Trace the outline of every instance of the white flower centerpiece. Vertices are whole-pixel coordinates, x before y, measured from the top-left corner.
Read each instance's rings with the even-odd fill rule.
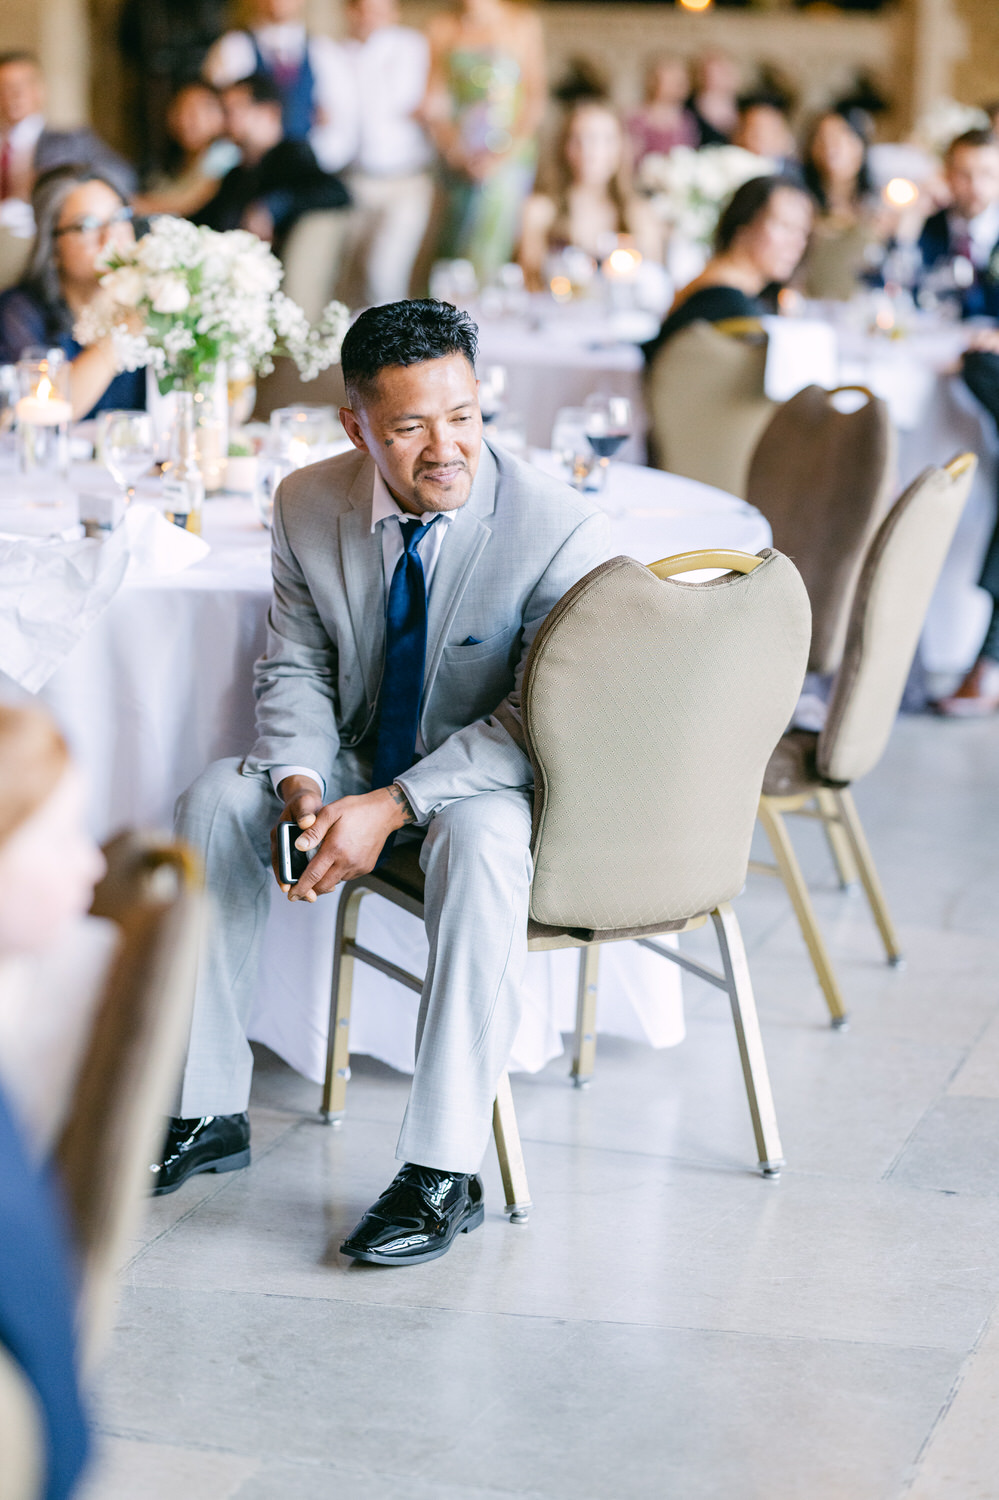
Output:
[[[699,273],[710,252],[711,241],[723,206],[732,193],[747,180],[777,171],[775,162],[734,146],[720,146],[697,149],[679,145],[666,154],[653,153],[643,159],[637,175],[637,186],[649,199],[654,211],[669,231],[669,268],[678,284],[683,284],[688,265],[673,264],[676,259],[683,259],[692,268],[687,279]]]
[[[276,356],[289,355],[306,381],[337,362],[350,315],[343,303],[331,302],[313,327],[300,307],[279,290],[284,269],[266,244],[247,230],[219,232],[168,216],[156,216],[148,232],[128,248],[108,250],[101,282],[102,294],[83,311],[74,333],[83,345],[110,335],[120,369],[148,368],[161,394],[186,393],[199,405],[200,447],[204,452],[205,479],[209,490],[221,484],[227,447],[225,424],[225,366],[235,360],[258,375],[270,372]]]

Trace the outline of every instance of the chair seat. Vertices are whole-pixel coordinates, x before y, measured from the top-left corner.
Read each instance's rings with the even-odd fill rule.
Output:
[[[528,947],[534,951],[645,937],[686,930],[693,925],[701,925],[708,917],[705,912],[688,918],[644,926],[605,930],[544,925],[528,919]],[[387,858],[373,873],[378,880],[412,900],[422,903],[424,898],[424,874],[419,863],[421,841],[407,840],[397,842]]]
[[[793,796],[815,790],[825,785],[817,769],[817,749],[819,737],[817,733],[800,729],[790,731],[781,738],[774,750],[767,767],[762,790],[765,796],[782,797]]]

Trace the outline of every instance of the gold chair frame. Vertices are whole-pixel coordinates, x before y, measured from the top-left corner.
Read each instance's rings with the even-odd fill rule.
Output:
[[[639,944],[723,991],[729,996],[761,1173],[766,1178],[778,1178],[784,1161],[747,958],[738,919],[727,901],[710,912],[694,916],[673,932],[700,929],[711,915],[721,956],[721,972],[647,936]],[[340,1126],[346,1112],[346,1091],[350,1076],[349,1030],[355,961],[364,963],[419,994],[423,980],[357,942],[360,907],[365,895],[376,893],[423,920],[423,901],[399,885],[389,871],[374,871],[346,883],[339,904],[335,932],[327,1054],[320,1112],[325,1123]],[[576,1032],[571,1077],[576,1087],[584,1087],[593,1076],[596,1047],[596,1014],[601,943],[544,936],[528,940],[529,952],[579,947]],[[493,1130],[505,1196],[505,1210],[513,1223],[526,1223],[532,1206],[509,1078],[505,1071],[499,1080],[493,1112]],[[660,580],[691,571],[714,569],[750,573],[762,559],[739,551],[718,550],[681,553],[648,566]]]

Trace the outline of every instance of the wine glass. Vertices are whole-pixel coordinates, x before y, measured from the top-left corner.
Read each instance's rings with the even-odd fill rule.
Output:
[[[0,365],[0,435],[10,429],[14,419],[14,408],[20,393],[17,365],[12,364]]]
[[[596,454],[601,468],[606,470],[612,458],[629,439],[633,430],[631,403],[627,397],[603,393],[594,393],[586,398],[586,436],[592,450]]]
[[[148,413],[141,411],[112,410],[99,413],[97,431],[97,451],[103,463],[124,493],[126,504],[134,499],[136,482],[153,468],[156,457],[156,447],[152,419]]]
[[[507,369],[501,365],[491,365],[484,369],[479,379],[479,401],[483,422],[489,425],[504,409],[508,383]]]
[[[583,490],[596,463],[595,453],[588,440],[587,425],[589,414],[585,407],[566,407],[557,412],[551,438],[552,449],[567,471],[569,482],[578,490]]]

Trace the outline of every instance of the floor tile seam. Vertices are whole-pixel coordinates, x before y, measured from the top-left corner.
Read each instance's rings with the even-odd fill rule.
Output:
[[[167,1238],[234,1183],[237,1174],[214,1174],[217,1180],[213,1188],[169,1225],[160,1231],[122,1264],[118,1271],[119,1279],[151,1250]],[[262,1160],[271,1154],[272,1150],[300,1127],[302,1121],[290,1125],[265,1148],[255,1155],[255,1160]],[[213,1175],[203,1173],[199,1176]]]
[[[920,1469],[933,1440],[957,1398],[966,1379],[972,1362],[994,1321],[994,1312],[984,1319],[976,1339],[956,1373],[947,1395],[923,1440],[912,1462],[911,1471],[899,1494],[898,1500],[903,1500],[906,1495],[910,1494],[918,1478]]]
[[[735,1337],[777,1344],[819,1345],[948,1354],[968,1357],[968,1346],[881,1338],[864,1339],[837,1335],[820,1336],[734,1327],[707,1327],[702,1324],[671,1321],[632,1320],[620,1317],[576,1316],[570,1313],[535,1312],[455,1306],[449,1303],[357,1300],[342,1296],[311,1295],[307,1292],[280,1292],[234,1287],[198,1288],[178,1288],[170,1284],[147,1282],[131,1289],[142,1292],[167,1292],[175,1296],[196,1295],[226,1298],[253,1298],[267,1301],[343,1307],[357,1309],[419,1314],[438,1313],[477,1319],[511,1320],[526,1323],[546,1322],[571,1327],[574,1332],[582,1328],[602,1329],[607,1327],[654,1332],[686,1333],[711,1337]]]
[[[170,1449],[178,1453],[197,1453],[245,1459],[266,1465],[277,1462],[286,1467],[333,1477],[403,1481],[415,1477],[412,1468],[402,1472],[365,1467],[342,1462],[329,1463],[321,1459],[308,1459],[283,1453],[257,1452],[194,1439],[176,1442],[125,1427],[107,1425],[97,1422],[92,1423],[91,1431],[99,1437]],[[500,1500],[543,1500],[542,1492],[532,1490],[497,1488],[488,1484],[477,1485],[477,1492],[495,1496]],[[266,1477],[266,1474],[254,1474],[250,1478]]]

